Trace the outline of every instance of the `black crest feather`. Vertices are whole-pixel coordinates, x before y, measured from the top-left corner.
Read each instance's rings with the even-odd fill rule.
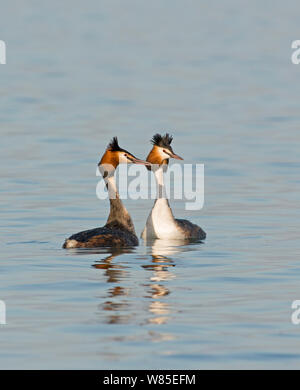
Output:
[[[111,151],[120,151],[122,150],[119,145],[118,143],[118,139],[117,137],[113,137],[113,138],[109,144],[108,143],[107,149]]]
[[[173,137],[167,133],[163,136],[157,133],[157,134],[154,135],[151,140],[152,144],[157,146],[164,147],[169,147],[173,139]]]

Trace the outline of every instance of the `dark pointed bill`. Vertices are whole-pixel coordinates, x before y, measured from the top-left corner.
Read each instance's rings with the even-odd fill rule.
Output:
[[[183,158],[174,153],[170,153],[170,157],[178,160],[183,160]]]
[[[137,158],[132,155],[131,155],[127,157],[132,163],[137,164],[141,164],[147,166],[151,166],[151,163],[147,161],[143,160]]]
[[[169,155],[171,159],[172,158],[180,160],[183,160],[183,158],[174,153],[171,147],[167,148],[169,149],[163,149],[163,152]]]

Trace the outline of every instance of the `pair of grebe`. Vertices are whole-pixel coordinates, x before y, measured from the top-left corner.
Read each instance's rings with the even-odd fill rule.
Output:
[[[108,190],[110,203],[110,212],[106,224],[102,227],[84,231],[75,234],[64,241],[63,248],[115,247],[120,247],[135,246],[139,244],[135,231],[134,225],[130,216],[123,204],[119,196],[116,185],[114,175],[115,170],[120,163],[127,163],[142,164],[154,172],[158,190],[157,198],[147,220],[146,225],[141,235],[143,239],[178,239],[182,240],[187,239],[205,239],[206,233],[198,226],[187,220],[181,219],[175,219],[166,196],[164,181],[164,172],[167,167],[170,158],[184,160],[174,153],[171,144],[173,139],[168,133],[163,136],[159,134],[155,134],[151,141],[153,146],[146,160],[141,160],[119,146],[117,138],[115,136],[108,146],[98,165],[100,171],[105,181]]]

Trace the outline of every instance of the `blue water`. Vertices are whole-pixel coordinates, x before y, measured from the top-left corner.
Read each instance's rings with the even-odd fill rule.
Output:
[[[1,65],[0,127],[1,221],[0,299],[6,301],[7,325],[0,325],[0,368],[84,369],[177,368],[203,369],[300,368],[300,326],[291,322],[292,302],[300,298],[299,189],[299,140],[300,67],[291,63],[291,42],[299,38],[300,7],[298,1],[238,1],[208,2],[171,0],[146,2],[128,0],[41,2],[27,0],[22,3],[11,1],[0,7],[0,38],[7,44],[7,65]],[[150,150],[150,139],[156,131],[170,131],[174,137],[174,151],[191,164],[205,164],[205,204],[201,211],[186,211],[183,201],[170,199],[175,216],[196,222],[208,233],[205,243],[181,244],[159,240],[121,253],[102,250],[72,252],[60,249],[64,239],[74,232],[103,225],[107,219],[108,202],[97,199],[95,191],[99,178],[95,174],[97,164],[111,136],[118,135],[121,145],[143,159]],[[139,234],[142,230],[154,200],[124,200]]]

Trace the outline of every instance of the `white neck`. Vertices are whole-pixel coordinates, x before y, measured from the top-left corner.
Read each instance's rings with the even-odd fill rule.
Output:
[[[164,175],[163,166],[161,165],[158,169],[154,171],[155,179],[156,179],[157,191],[157,199],[161,199],[162,198],[167,199],[166,192],[164,181]]]
[[[109,198],[110,199],[115,199],[119,197],[114,175],[113,175],[106,178],[105,179],[105,184],[106,182]]]
[[[151,211],[146,223],[142,236],[144,239],[149,238],[181,238],[181,235],[179,231],[167,198],[165,188],[164,181],[164,177],[163,166],[160,166],[154,173],[156,179],[157,189],[157,198]]]
[[[156,180],[157,184],[160,185],[164,186],[164,178],[163,171],[163,167],[162,164],[159,168],[154,171],[154,173]]]
[[[114,226],[121,225],[134,234],[135,234],[134,226],[130,216],[127,210],[120,199],[115,180],[113,175],[105,178],[106,183],[108,191],[110,203],[110,212],[105,226],[112,224]]]

